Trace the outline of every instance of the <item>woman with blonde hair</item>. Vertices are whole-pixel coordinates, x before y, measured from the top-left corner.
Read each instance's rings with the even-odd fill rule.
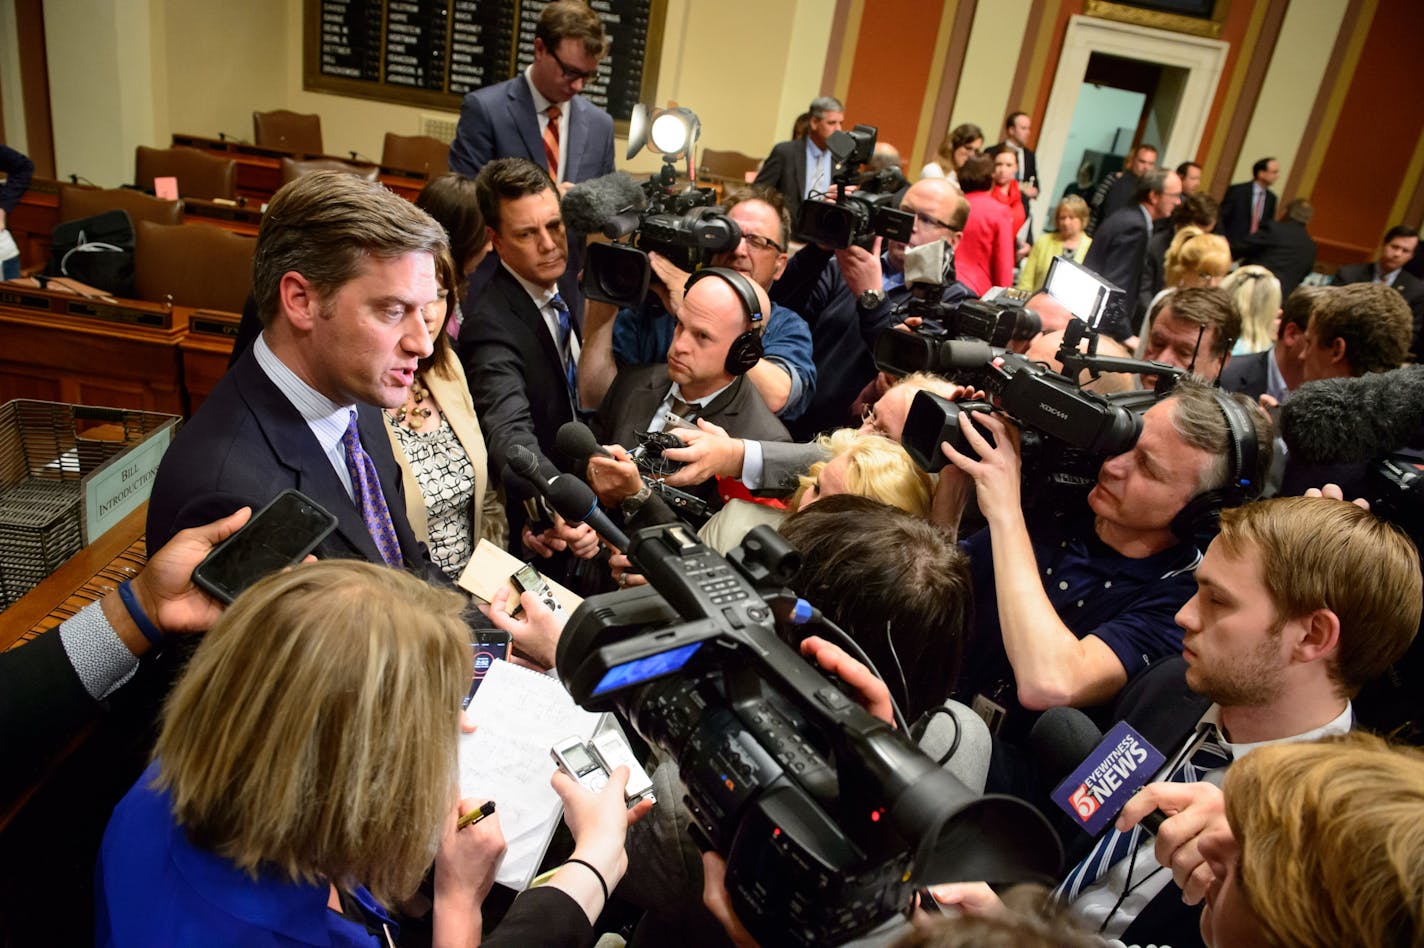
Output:
[[[934,159],[921,170],[920,178],[947,178],[958,186],[958,173],[968,159],[979,153],[984,143],[983,133],[979,126],[971,123],[966,123],[955,127],[947,134]]]
[[[1281,311],[1282,298],[1280,282],[1267,268],[1254,264],[1241,267],[1227,275],[1220,286],[1229,293],[1242,317],[1242,332],[1232,351],[1232,355],[1244,355],[1266,350],[1273,344]]]
[[[1060,201],[1055,211],[1055,231],[1042,234],[1035,242],[1021,269],[1016,285],[1020,289],[1035,291],[1043,287],[1052,259],[1065,256],[1068,260],[1081,262],[1092,242],[1085,229],[1090,216],[1090,210],[1085,200],[1077,195],[1068,195]]]
[[[723,553],[737,546],[753,527],[764,524],[776,527],[790,514],[813,504],[821,498],[842,494],[862,496],[887,504],[919,518],[928,518],[934,489],[932,478],[917,465],[901,445],[887,438],[847,428],[818,439],[828,458],[812,464],[784,509],[742,500],[732,500],[702,527],[698,534],[708,545]]]
[[[1165,284],[1167,289],[1206,287],[1218,286],[1231,267],[1231,254],[1228,242],[1219,235],[1207,233],[1195,226],[1187,226],[1177,231],[1166,253],[1165,262]]]
[[[262,580],[240,596],[209,631],[166,702],[153,763],[115,809],[106,831],[97,869],[96,944],[104,945],[253,944],[291,943],[371,946],[391,944],[394,926],[388,906],[413,894],[435,861],[433,944],[468,946],[480,940],[481,905],[505,846],[496,814],[460,829],[456,819],[474,805],[456,799],[460,699],[469,687],[472,660],[464,597],[393,569],[347,560],[308,563]],[[574,855],[547,885],[521,895],[490,942],[520,943],[510,933],[540,931],[546,944],[578,942],[626,867],[623,843],[627,825],[620,772],[602,794],[591,794],[560,773],[553,779],[575,839]]]

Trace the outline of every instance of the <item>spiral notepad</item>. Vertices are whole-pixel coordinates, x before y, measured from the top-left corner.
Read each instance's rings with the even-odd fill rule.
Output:
[[[598,731],[603,715],[579,709],[557,679],[504,661],[495,660],[467,710],[477,729],[473,734],[461,734],[459,746],[460,785],[462,798],[494,801],[508,848],[496,876],[496,881],[519,891],[528,888],[562,814],[562,803],[549,782],[556,767],[549,750],[557,741],[576,735],[587,741]]]

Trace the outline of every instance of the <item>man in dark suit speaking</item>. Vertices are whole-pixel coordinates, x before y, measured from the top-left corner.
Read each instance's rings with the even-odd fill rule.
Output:
[[[841,129],[844,119],[844,108],[840,101],[829,95],[813,99],[809,107],[810,119],[805,138],[781,142],[775,145],[755,178],[755,184],[773,187],[782,194],[794,228],[801,203],[808,195],[827,191],[831,184],[831,171],[835,161],[827,146],[828,136]]]
[[[1263,223],[1271,221],[1275,216],[1277,197],[1270,189],[1280,175],[1279,162],[1274,158],[1262,158],[1253,164],[1251,181],[1230,185],[1222,199],[1217,232],[1227,238],[1234,256],[1240,257],[1248,237],[1258,232]]]
[[[1107,218],[1100,227],[1083,262],[1086,267],[1126,292],[1124,298],[1131,304],[1139,300],[1138,288],[1145,266],[1147,248],[1154,221],[1168,218],[1180,202],[1182,194],[1180,179],[1174,170],[1157,169],[1147,173],[1139,182],[1135,204],[1117,211]],[[1142,313],[1136,313],[1129,324],[1127,319],[1100,328],[1121,342],[1135,334]]]
[[[287,487],[301,491],[337,517],[338,527],[316,550],[318,557],[351,557],[408,569],[448,586],[409,526],[403,489],[381,409],[401,406],[413,381],[417,362],[434,348],[422,313],[439,299],[434,257],[449,253],[443,227],[412,204],[380,186],[340,172],[318,172],[293,181],[276,194],[263,217],[255,254],[253,288],[263,331],[173,441],[157,473],[147,519],[148,545],[156,550],[181,529],[213,521],[244,505],[259,509]]]
[[[466,94],[449,156],[449,169],[474,178],[491,159],[512,157],[524,158],[542,167],[564,190],[578,182],[614,172],[613,118],[579,95],[607,52],[607,41],[598,15],[582,0],[559,0],[544,7],[535,30],[533,62],[522,75]]]

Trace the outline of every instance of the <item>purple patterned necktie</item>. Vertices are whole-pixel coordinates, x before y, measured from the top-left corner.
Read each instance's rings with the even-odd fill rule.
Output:
[[[387,566],[400,567],[403,561],[399,542],[394,529],[389,510],[383,495],[374,463],[361,447],[356,410],[351,410],[348,428],[342,438],[348,470],[351,476],[353,497],[371,537]]]

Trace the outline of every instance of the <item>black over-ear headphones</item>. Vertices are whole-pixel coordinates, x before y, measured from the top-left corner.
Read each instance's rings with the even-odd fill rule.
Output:
[[[1259,448],[1255,427],[1247,409],[1220,388],[1212,388],[1212,393],[1227,425],[1227,482],[1222,488],[1203,492],[1190,500],[1174,518],[1170,529],[1179,539],[1187,541],[1216,532],[1221,510],[1248,502],[1259,497],[1264,485],[1256,482]]]
[[[750,329],[740,334],[730,345],[724,365],[727,373],[734,376],[741,376],[754,367],[763,356],[763,349],[760,335],[764,318],[754,284],[742,274],[729,268],[717,267],[706,267],[690,275],[684,286],[684,295],[699,281],[709,276],[717,276],[730,285],[742,303],[743,309],[752,324]]]

